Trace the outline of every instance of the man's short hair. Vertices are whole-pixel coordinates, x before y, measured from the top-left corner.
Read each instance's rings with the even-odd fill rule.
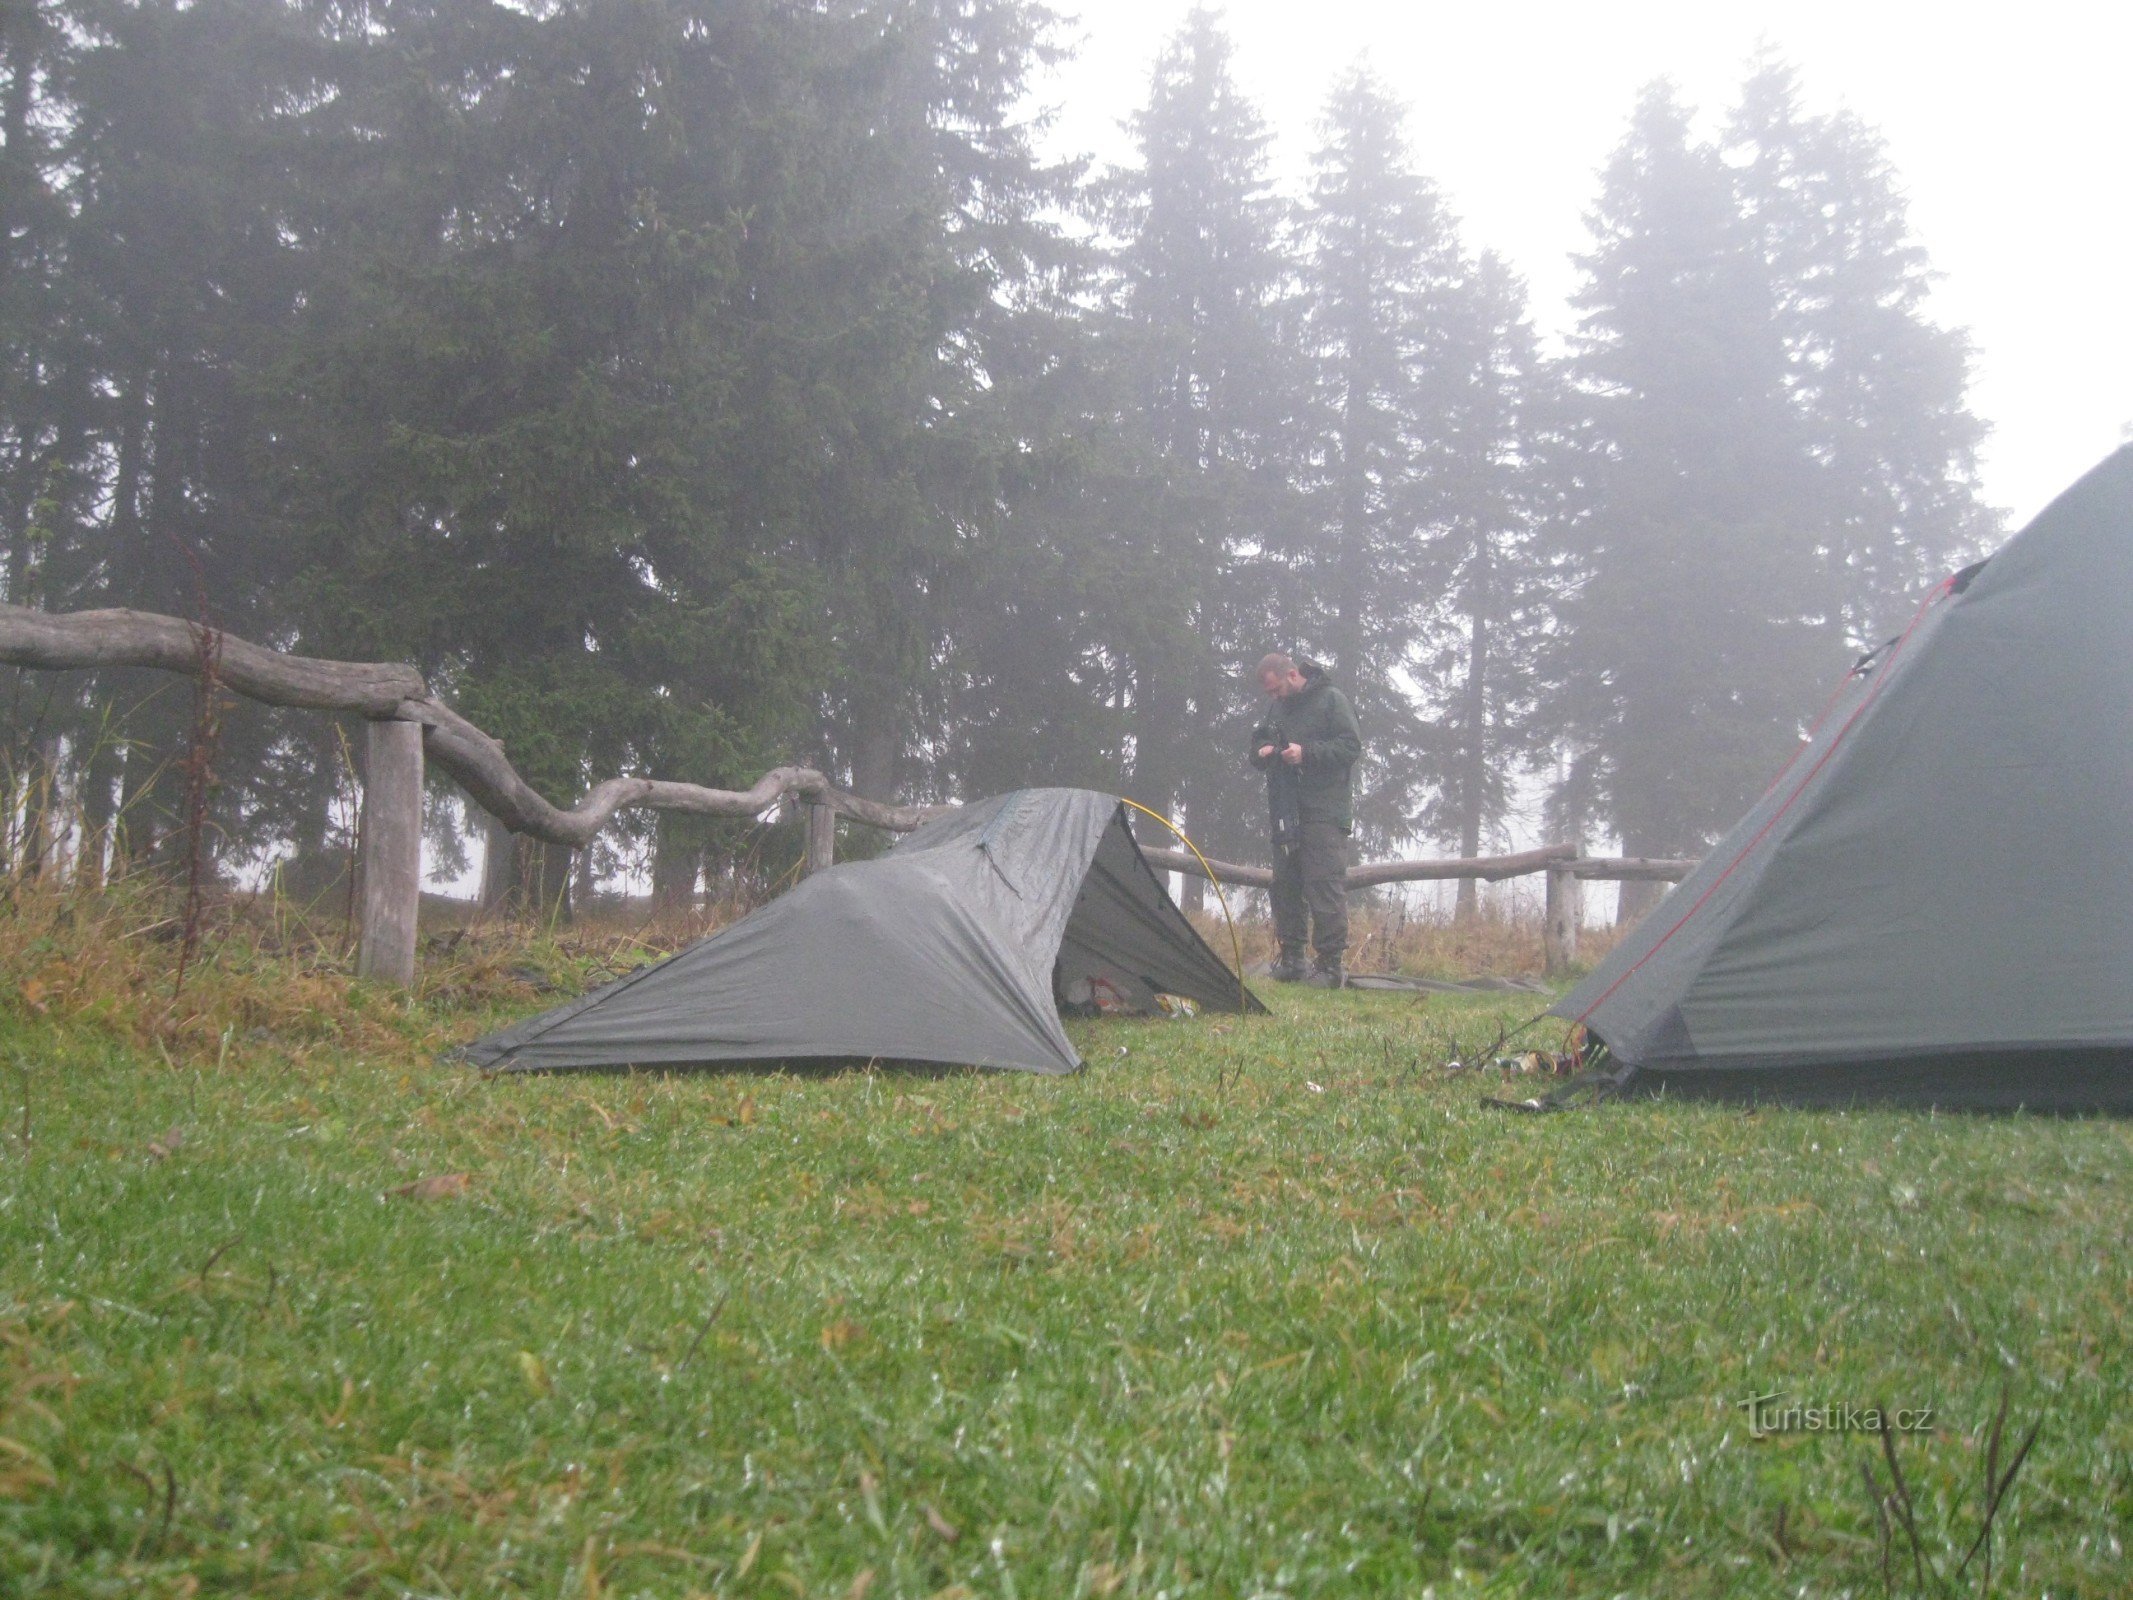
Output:
[[[1285,676],[1296,668],[1294,659],[1286,653],[1274,652],[1266,655],[1261,659],[1255,671],[1255,677],[1261,678],[1270,673]]]

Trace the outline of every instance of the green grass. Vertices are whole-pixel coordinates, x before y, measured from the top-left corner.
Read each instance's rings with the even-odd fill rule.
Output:
[[[1486,1038],[1510,1009],[1487,1002],[1279,990],[1271,1021],[1079,1024],[1091,1070],[1079,1075],[484,1077],[428,1056],[498,1014],[416,1009],[349,1044],[286,1045],[268,1028],[181,1055],[14,1007],[0,1035],[0,1594],[751,1595],[1881,1595],[1885,1586],[1858,1436],[1749,1439],[1739,1401],[1752,1392],[1935,1408],[1936,1431],[1899,1446],[1929,1554],[1961,1547],[1974,1527],[1980,1429],[2011,1385],[2013,1430],[2043,1425],[1997,1529],[1995,1593],[2110,1596],[2130,1588],[2133,1133],[2124,1122],[1771,1112],[1642,1103],[1537,1119],[1481,1107],[1501,1078],[1439,1071],[1447,1031]]]

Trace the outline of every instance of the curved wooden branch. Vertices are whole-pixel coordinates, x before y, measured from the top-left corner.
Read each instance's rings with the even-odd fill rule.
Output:
[[[1346,877],[1351,888],[1398,882],[1466,878],[1492,882],[1543,871],[1575,856],[1574,846],[1559,844],[1504,856],[1434,860],[1398,861],[1362,865],[1349,869]]]
[[[1568,863],[1569,869],[1577,878],[1603,880],[1678,881],[1686,877],[1700,863],[1693,859],[1647,858],[1596,858],[1580,857]]]
[[[1212,881],[1264,889],[1272,886],[1272,869],[1263,866],[1243,865],[1208,857],[1206,867],[1212,869]],[[1175,870],[1206,879],[1210,874],[1191,853],[1183,850],[1142,845],[1140,854],[1157,870]]]
[[[0,603],[0,663],[40,669],[84,669],[119,666],[146,667],[190,675],[197,672],[201,655],[198,625],[167,616],[118,608],[57,615]],[[220,638],[218,677],[233,691],[267,703],[305,709],[351,711],[375,718],[395,718],[400,703],[429,694],[421,674],[409,665],[349,663],[296,656],[260,647],[225,633]]]
[[[1575,847],[1563,843],[1521,853],[1494,857],[1409,860],[1363,864],[1347,869],[1346,882],[1351,889],[1398,882],[1469,878],[1492,881],[1533,873],[1571,862],[1576,855]],[[1260,866],[1247,866],[1209,859],[1216,881],[1260,888],[1271,887],[1272,869]],[[1152,865],[1204,877],[1208,875],[1188,851],[1145,847],[1142,852]]]
[[[838,789],[817,769],[795,766],[774,768],[747,790],[725,790],[634,776],[605,779],[569,810],[552,805],[516,772],[500,743],[433,695],[412,665],[342,662],[285,654],[222,633],[217,672],[226,688],[267,704],[414,722],[423,726],[425,756],[454,778],[475,802],[513,831],[572,848],[584,848],[619,811],[638,807],[714,816],[757,816],[784,798],[800,798],[869,825],[905,833],[952,807],[881,804]],[[57,670],[128,666],[196,675],[202,659],[198,623],[120,608],[58,615],[0,603],[0,664]],[[1563,866],[1580,878],[1679,879],[1695,862],[1579,857],[1572,845],[1557,845],[1499,857],[1370,863],[1348,869],[1346,882],[1354,888],[1397,882],[1460,878],[1494,881]],[[1270,888],[1271,868],[1210,861],[1217,881]],[[1189,852],[1151,847],[1142,851],[1153,866],[1206,876]]]
[[[552,843],[582,849],[622,809],[645,807],[717,816],[755,816],[787,797],[803,798],[869,825],[907,832],[947,808],[883,805],[839,790],[821,772],[805,767],[774,768],[748,790],[722,790],[627,775],[604,780],[569,810],[553,806],[516,772],[500,743],[432,695],[420,673],[410,665],[338,662],[271,651],[223,632],[219,641],[218,675],[226,688],[262,703],[420,723],[426,756],[454,778],[479,805],[511,829]],[[195,675],[200,667],[199,625],[157,614],[115,609],[58,615],[0,603],[0,663],[39,669],[86,669],[127,665]]]
[[[500,743],[431,696],[401,704],[400,716],[424,724],[426,753],[464,788],[476,802],[510,829],[572,848],[583,848],[619,811],[638,807],[713,816],[755,816],[789,796],[825,805],[855,820],[894,831],[910,831],[949,807],[889,806],[839,790],[817,769],[795,766],[772,768],[748,790],[721,790],[680,782],[628,776],[605,779],[568,811],[552,805],[515,772]]]

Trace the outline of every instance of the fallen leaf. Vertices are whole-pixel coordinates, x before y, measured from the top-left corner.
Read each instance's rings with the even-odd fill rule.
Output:
[[[1325,1092],[1323,1086],[1314,1081],[1306,1080],[1306,1086],[1311,1092],[1321,1094]]]
[[[728,1119],[728,1126],[743,1126],[755,1124],[756,1118],[756,1104],[753,1095],[744,1095],[735,1108],[734,1115]]]
[[[469,1192],[473,1180],[470,1173],[458,1172],[429,1176],[396,1188],[389,1192],[398,1197],[422,1200],[432,1200],[457,1197]]]
[[[864,1600],[874,1584],[876,1573],[871,1567],[862,1570],[854,1579],[846,1593],[846,1600]]]
[[[960,1539],[960,1530],[946,1520],[939,1511],[930,1504],[922,1506],[925,1519],[929,1527],[944,1543],[953,1544]]]
[[[12,1498],[26,1498],[31,1491],[52,1487],[58,1481],[43,1458],[19,1441],[0,1436],[0,1454],[17,1463],[0,1470],[0,1501]]]
[[[31,1012],[38,1015],[44,1015],[47,1009],[45,985],[39,980],[32,979],[23,983],[20,988],[21,999]]]
[[[523,1378],[529,1390],[538,1396],[546,1396],[552,1393],[552,1381],[541,1358],[533,1352],[523,1350],[518,1353],[517,1362]]]
[[[864,1512],[869,1523],[877,1533],[885,1538],[889,1536],[890,1530],[882,1505],[877,1481],[871,1473],[863,1470],[860,1475],[860,1487]]]
[[[821,1329],[820,1342],[825,1351],[836,1351],[846,1347],[862,1337],[864,1330],[859,1324],[847,1318],[841,1318]]]
[[[735,1571],[736,1580],[746,1577],[754,1566],[760,1553],[764,1537],[764,1532],[759,1530],[751,1540]]]
[[[173,1127],[148,1143],[146,1147],[146,1155],[151,1162],[159,1162],[166,1159],[182,1147],[186,1139],[181,1128]]]

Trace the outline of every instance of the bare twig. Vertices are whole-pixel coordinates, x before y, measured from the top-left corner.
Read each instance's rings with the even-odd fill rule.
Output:
[[[158,1457],[163,1479],[160,1492],[163,1504],[160,1520],[152,1545],[148,1540],[148,1531],[145,1522],[136,1537],[127,1557],[129,1563],[141,1555],[145,1543],[151,1555],[161,1549],[168,1537],[173,1521],[178,1488],[174,1472],[167,1459]],[[143,1485],[148,1497],[148,1507],[152,1512],[159,1492],[157,1483],[148,1473],[122,1458],[114,1458],[115,1464],[123,1471]]]
[[[1959,1582],[1973,1559],[1983,1553],[1979,1595],[1989,1595],[1992,1570],[1992,1534],[2007,1494],[2030,1453],[2042,1427],[2042,1418],[2031,1426],[2003,1474],[1998,1468],[2011,1401],[2011,1386],[2003,1383],[2000,1403],[1987,1430],[1982,1492],[1981,1526],[1954,1574]]]
[[[1862,1458],[1859,1463],[1862,1476],[1876,1520],[1881,1571],[1885,1594],[1893,1595],[1893,1580],[1892,1560],[1893,1542],[1886,1495],[1869,1462]]]
[[[716,1302],[700,1327],[690,1345],[675,1366],[677,1372],[688,1365],[698,1352],[731,1295],[730,1288]]]

